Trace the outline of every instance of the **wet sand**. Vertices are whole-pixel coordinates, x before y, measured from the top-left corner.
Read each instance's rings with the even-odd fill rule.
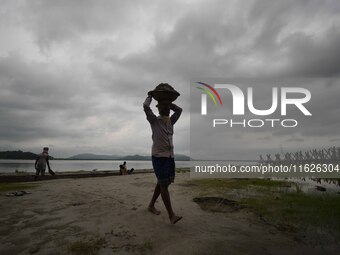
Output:
[[[16,197],[7,197],[0,193],[0,217],[1,221],[0,230],[0,254],[70,254],[70,247],[78,241],[101,240],[97,254],[302,254],[333,254],[303,243],[292,236],[288,233],[279,231],[274,227],[266,224],[246,209],[220,213],[202,210],[193,200],[199,194],[185,181],[189,179],[189,173],[180,173],[176,175],[176,183],[170,186],[170,192],[175,212],[183,216],[182,220],[175,225],[170,224],[165,208],[159,197],[156,207],[163,212],[158,216],[151,214],[146,209],[156,181],[153,173],[145,174],[78,179],[59,179],[40,182],[38,187],[29,190],[32,194]]]

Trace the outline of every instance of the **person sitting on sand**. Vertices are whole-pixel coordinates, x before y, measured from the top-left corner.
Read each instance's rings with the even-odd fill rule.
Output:
[[[131,170],[127,170],[126,161],[123,161],[125,162],[121,165],[120,166],[120,175],[132,174],[132,173],[134,170],[134,168],[131,168]]]
[[[36,179],[38,177],[41,172],[41,176],[43,176],[45,175],[46,165],[48,166],[49,172],[51,175],[55,175],[50,166],[49,161],[49,153],[48,155],[49,148],[44,146],[43,151],[41,154],[39,154],[35,162],[36,175]]]
[[[150,107],[152,99],[151,95],[148,95],[143,105],[147,120],[148,120],[151,126],[153,143],[152,148],[152,162],[157,181],[152,198],[148,207],[149,212],[158,215],[161,213],[155,207],[155,203],[160,194],[168,213],[170,221],[173,225],[183,218],[175,214],[172,208],[168,187],[174,181],[175,175],[175,165],[173,147],[173,127],[179,118],[182,112],[181,108],[172,103],[164,102],[159,102],[157,106],[160,116],[155,116]],[[174,114],[170,117],[170,110],[174,110]]]
[[[127,171],[126,166],[125,166],[121,164],[120,167],[120,175],[126,175],[127,173]]]
[[[120,175],[124,175],[128,174],[127,165],[126,167],[126,162],[125,160],[121,166],[120,164]]]

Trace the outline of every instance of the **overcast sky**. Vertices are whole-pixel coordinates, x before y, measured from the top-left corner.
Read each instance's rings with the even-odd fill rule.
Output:
[[[334,0],[315,1],[311,0],[222,1],[164,1],[60,0],[56,1],[40,0],[2,0],[0,7],[0,150],[20,150],[39,152],[43,146],[50,146],[52,156],[65,157],[80,153],[89,152],[100,154],[135,154],[150,155],[151,131],[145,118],[142,105],[148,91],[161,82],[167,82],[174,86],[181,94],[176,103],[184,109],[183,115],[176,125],[174,138],[176,153],[189,154],[190,114],[189,88],[191,79],[197,77],[270,77],[275,78],[296,77],[311,79],[312,98],[309,107],[314,117],[302,122],[302,126],[289,133],[278,130],[263,130],[255,135],[228,133],[235,143],[243,144],[232,149],[242,157],[257,158],[257,153],[245,153],[243,139],[251,142],[246,146],[253,150],[260,142],[269,151],[278,148],[305,148],[321,145],[326,147],[339,144],[340,112],[340,1]]]

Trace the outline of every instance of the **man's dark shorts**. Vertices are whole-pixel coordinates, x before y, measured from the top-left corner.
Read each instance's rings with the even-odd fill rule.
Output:
[[[173,182],[174,182],[175,174],[175,163],[174,158],[160,157],[156,157],[152,156],[152,162],[154,171],[158,181],[158,184],[163,185],[168,185]]]

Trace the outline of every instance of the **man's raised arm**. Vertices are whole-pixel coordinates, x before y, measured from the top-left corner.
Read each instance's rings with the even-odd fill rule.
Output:
[[[147,119],[150,123],[153,123],[157,118],[152,111],[150,107],[151,102],[152,100],[152,96],[150,95],[148,95],[144,103],[143,104],[144,111],[146,115]]]
[[[182,108],[181,108],[178,106],[172,103],[170,105],[170,109],[174,111],[174,115],[173,113],[171,117],[170,116],[171,122],[174,125],[176,123],[180,116],[182,112]]]

